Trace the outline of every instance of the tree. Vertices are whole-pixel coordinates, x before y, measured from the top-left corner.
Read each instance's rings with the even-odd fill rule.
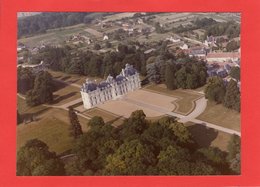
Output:
[[[72,130],[72,134],[74,138],[78,138],[79,136],[83,134],[81,126],[79,121],[77,115],[72,107],[69,107],[69,114],[70,122]]]
[[[96,43],[94,46],[94,50],[100,50],[101,48],[101,46],[100,45]]]
[[[158,156],[158,162],[157,166],[160,175],[181,175],[186,174],[186,175],[191,173],[190,170],[190,164],[189,159],[190,161],[190,155],[188,151],[188,150],[178,147],[168,146],[166,150],[160,152],[160,153]]]
[[[56,176],[65,175],[65,172],[64,165],[62,162],[57,156],[55,152],[50,152],[48,146],[43,142],[37,139],[34,139],[27,141],[25,145],[19,149],[17,156],[17,175],[22,176],[29,176],[33,175],[42,176],[42,175],[49,176]]]
[[[26,92],[32,89],[34,84],[35,75],[33,75],[32,71],[28,68],[26,68],[18,67],[17,72],[17,90],[19,93],[26,94]]]
[[[171,64],[167,63],[165,70],[165,83],[168,89],[173,90],[177,88],[176,83],[175,75],[176,69],[174,64]]]
[[[29,106],[34,106],[47,102],[52,102],[53,100],[53,89],[52,76],[46,71],[42,71],[36,76],[33,89],[28,92],[26,96],[26,101]]]
[[[108,41],[106,41],[105,44],[106,48],[111,48],[112,46],[112,44]]]
[[[186,82],[187,78],[187,74],[186,69],[187,68],[183,67],[181,69],[176,72],[176,79],[177,87],[180,88],[181,88],[185,89],[187,86],[187,80]]]
[[[132,141],[122,144],[119,148],[114,154],[107,157],[107,164],[105,167],[105,173],[108,175],[142,175],[146,171],[148,167],[155,164],[155,158],[153,154],[146,145],[142,145],[138,140],[132,140]]]
[[[234,40],[233,40],[229,42],[226,47],[227,51],[230,52],[235,50],[239,48],[240,46],[239,42],[238,42]]]
[[[92,128],[100,126],[100,127],[105,125],[105,123],[102,117],[98,116],[93,116],[95,117],[92,117],[88,123],[88,125]]]
[[[240,68],[238,67],[232,67],[230,71],[230,76],[234,78],[239,81],[240,81]]]
[[[233,135],[231,138],[231,139],[228,144],[228,152],[229,150],[227,160],[228,160],[230,164],[230,168],[236,173],[239,174],[240,172],[240,147],[241,145],[240,141],[240,137],[236,135]]]
[[[226,89],[224,83],[224,81],[219,77],[210,77],[209,80],[204,92],[205,92],[205,94],[206,98],[212,101],[214,101],[218,103],[222,103],[224,100]]]
[[[224,99],[224,103],[223,103],[225,107],[233,109],[235,109],[239,112],[240,110],[240,106],[239,108],[238,102],[240,105],[240,94],[239,89],[237,85],[237,82],[232,79],[228,82],[228,83],[225,96]]]

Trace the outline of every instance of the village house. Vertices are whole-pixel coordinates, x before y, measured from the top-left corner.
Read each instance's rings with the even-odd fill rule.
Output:
[[[102,103],[109,100],[115,99],[131,91],[133,91],[140,88],[141,86],[141,82],[139,77],[139,73],[134,69],[132,65],[126,64],[125,68],[123,69],[122,69],[121,73],[114,78],[113,77],[109,75],[106,80],[107,81],[102,81],[101,83],[97,84],[94,82],[87,80],[83,85],[81,89],[81,94],[83,102],[84,108],[88,109],[93,107],[94,106]]]

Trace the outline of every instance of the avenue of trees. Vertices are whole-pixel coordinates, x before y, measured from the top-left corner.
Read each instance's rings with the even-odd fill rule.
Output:
[[[115,128],[110,124],[106,124],[102,118],[97,116],[92,118],[89,122],[90,129],[88,132],[81,135],[76,139],[76,143],[70,153],[76,156],[63,164],[55,153],[50,152],[46,144],[38,140],[30,140],[18,151],[17,162],[17,175],[209,175],[236,174],[240,174],[240,141],[239,137],[234,136],[229,144],[229,153],[224,152],[215,147],[204,148],[200,148],[194,140],[187,128],[183,124],[178,122],[173,117],[164,117],[154,122],[148,121],[142,110],[137,110],[124,122],[122,126]]]
[[[205,94],[206,98],[217,103],[222,103],[225,107],[236,110],[236,111],[240,112],[240,92],[236,81],[232,79],[227,83],[224,82],[222,78],[218,77],[211,77],[210,79],[209,77],[208,83],[205,89]]]

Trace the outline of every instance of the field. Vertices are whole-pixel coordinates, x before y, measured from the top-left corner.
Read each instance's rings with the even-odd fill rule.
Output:
[[[211,147],[209,146],[217,147],[222,150],[225,151],[227,151],[228,142],[229,142],[232,135],[230,134],[215,130],[215,129],[208,128],[204,126],[199,124],[195,124],[191,122],[189,122],[185,124],[188,128],[188,129],[200,147]]]
[[[105,123],[112,123],[114,127],[115,126],[118,126],[122,124],[124,120],[125,119],[121,116],[119,116],[108,111],[103,110],[99,108],[95,108],[91,109],[83,113],[85,115],[92,118],[92,117],[97,116],[98,116],[102,117]]]
[[[187,115],[189,113],[194,109],[195,105],[194,106],[194,101],[200,98],[203,95],[186,90],[179,89],[175,90],[168,90],[165,86],[165,85],[160,84],[162,85],[149,85],[144,88],[147,90],[148,90],[165,95],[174,97],[179,98],[173,102],[177,106],[175,110],[173,110],[174,112]]]
[[[132,12],[127,12],[123,13],[119,13],[107,16],[104,17],[105,20],[103,21],[105,22],[119,20],[123,18],[131,17],[136,13]]]
[[[31,48],[35,47],[42,43],[49,44],[60,44],[67,40],[70,35],[79,33],[79,32],[87,36],[90,36],[88,32],[84,31],[85,28],[86,30],[86,26],[83,24],[79,24],[73,26],[56,29],[48,30],[47,33],[41,34],[35,36],[24,38],[19,39],[18,42],[20,42]]]
[[[59,154],[71,148],[75,142],[72,136],[70,136],[69,123],[68,114],[67,116],[67,111],[59,109],[49,109],[37,117],[37,121],[26,124],[20,124],[17,128],[17,150],[23,145],[30,139],[36,138],[41,140],[45,142],[49,147],[51,151],[55,151]],[[87,120],[79,117],[80,122],[82,126],[83,132],[88,130],[87,124]]]
[[[198,119],[215,124],[228,128],[235,130],[240,131],[240,113],[237,112],[233,110],[227,108],[220,104],[216,104],[213,102],[208,102],[206,109],[197,119]]]

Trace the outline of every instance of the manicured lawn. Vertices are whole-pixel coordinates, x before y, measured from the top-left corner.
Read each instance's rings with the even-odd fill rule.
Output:
[[[224,132],[218,131],[214,129],[208,128],[204,126],[199,124],[195,124],[191,122],[189,122],[185,124],[188,128],[195,140],[199,145],[201,147],[211,147],[209,146],[217,147],[222,150],[225,151],[227,151],[228,142],[229,142],[232,135]]]
[[[177,105],[177,106],[174,112],[177,112],[183,114],[187,114],[192,111],[194,107],[194,103],[193,102],[201,97],[201,94],[197,94],[188,90],[176,89],[178,90],[169,90],[165,87],[166,86],[161,84],[159,85],[149,85],[145,87],[145,89],[156,92],[157,93],[163,94],[177,98],[179,99],[173,102]]]
[[[30,139],[37,138],[45,142],[49,146],[50,150],[55,152],[60,153],[72,148],[74,143],[75,143],[74,138],[70,135],[69,124],[70,126],[67,111],[59,109],[50,109],[37,117],[37,121],[26,124],[20,124],[17,128],[17,150],[23,145]],[[87,124],[87,120],[79,117],[80,122],[82,126],[83,132],[88,130]]]
[[[205,111],[199,116],[196,118],[198,119],[215,124],[221,126],[235,130],[240,131],[240,113],[237,112],[233,110],[229,109],[225,107],[221,104],[216,104],[213,102],[208,101],[207,107]]]
[[[101,108],[94,108],[92,109],[91,109],[83,113],[85,115],[89,117],[99,116],[103,118],[103,119],[107,124],[107,122],[111,123],[115,126],[118,126],[122,124],[124,120],[125,119],[121,116],[119,116],[108,111],[100,109]]]

